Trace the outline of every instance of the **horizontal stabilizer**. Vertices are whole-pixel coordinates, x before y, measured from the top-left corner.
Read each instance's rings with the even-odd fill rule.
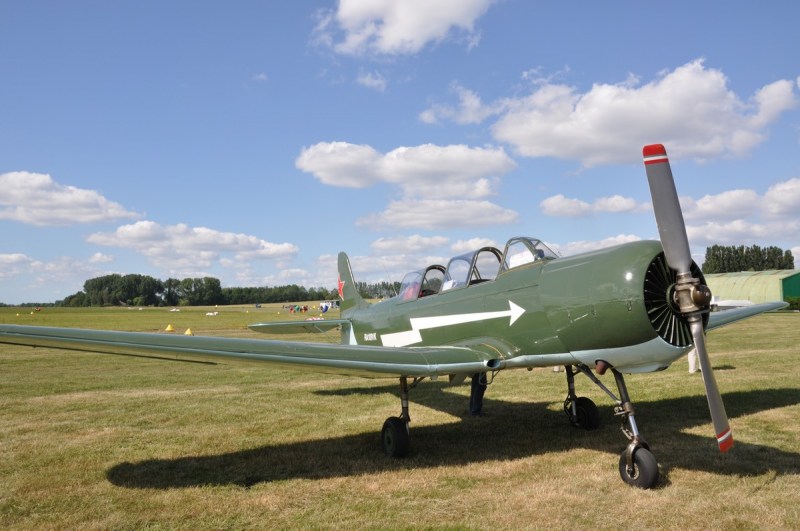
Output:
[[[322,333],[337,329],[346,324],[350,324],[350,321],[345,319],[328,319],[324,320],[287,321],[279,322],[256,323],[247,326],[252,330],[261,333],[270,334],[286,334],[309,333]]]

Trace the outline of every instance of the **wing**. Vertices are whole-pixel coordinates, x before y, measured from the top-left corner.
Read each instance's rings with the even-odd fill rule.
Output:
[[[270,334],[318,333],[322,333],[337,329],[346,324],[350,324],[350,321],[345,319],[334,319],[326,320],[309,319],[311,320],[297,321],[273,322],[259,323],[248,325],[251,330],[258,332]]]
[[[109,331],[13,325],[0,325],[0,343],[45,347],[193,362],[213,362],[228,361],[263,362],[281,366],[311,369],[320,372],[376,377],[397,376],[413,377],[470,374],[487,371],[490,355],[467,347],[388,347],[231,338]]]
[[[754,316],[765,312],[777,310],[784,308],[789,305],[784,302],[770,302],[768,303],[756,304],[722,311],[712,312],[709,315],[709,321],[706,330],[712,330],[734,322]]]

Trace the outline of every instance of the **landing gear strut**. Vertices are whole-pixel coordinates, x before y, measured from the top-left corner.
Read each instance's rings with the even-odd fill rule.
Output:
[[[622,417],[621,429],[630,442],[620,456],[619,465],[619,470],[621,478],[630,485],[645,489],[653,488],[658,480],[659,476],[657,461],[650,451],[649,446],[640,434],[634,416],[634,411],[623,376],[620,372],[613,368],[612,369],[621,399],[615,409],[615,414]]]
[[[658,464],[647,443],[639,432],[635,419],[635,412],[622,374],[605,362],[598,362],[597,370],[602,376],[609,367],[613,373],[620,397],[618,398],[596,377],[586,365],[578,364],[574,369],[570,366],[566,367],[569,392],[564,404],[565,410],[573,425],[592,430],[600,424],[596,406],[587,398],[575,396],[574,375],[580,372],[584,374],[614,400],[617,404],[614,409],[614,414],[622,419],[621,429],[630,442],[620,456],[619,465],[620,477],[629,485],[645,489],[653,488],[659,479]]]
[[[401,376],[400,384],[401,412],[399,416],[389,417],[384,423],[381,432],[381,442],[386,456],[399,458],[407,456],[410,446],[410,438],[409,425],[410,421],[409,408],[409,387],[413,387],[423,378],[414,378],[410,386],[406,376]],[[484,394],[489,383],[486,373],[477,373],[473,375],[470,399],[470,414],[476,416],[481,414]]]
[[[408,453],[410,446],[410,441],[409,426],[410,418],[408,404],[408,389],[409,389],[407,377],[404,376],[400,378],[401,402],[401,413],[399,417],[389,417],[384,423],[381,433],[381,440],[385,454],[390,457],[405,457]]]
[[[475,373],[472,377],[471,383],[470,400],[470,415],[475,416],[480,416],[482,413],[483,398],[488,385],[486,373]]]

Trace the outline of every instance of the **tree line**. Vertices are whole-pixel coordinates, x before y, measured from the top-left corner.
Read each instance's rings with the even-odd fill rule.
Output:
[[[294,284],[274,287],[238,287],[222,288],[218,278],[210,277],[177,279],[171,278],[163,281],[147,275],[131,274],[126,275],[110,274],[85,281],[83,290],[56,302],[54,306],[78,307],[120,305],[139,306],[190,306],[252,304],[282,302],[294,302],[339,299],[338,290],[323,288],[308,288]],[[401,283],[384,281],[376,283],[357,282],[357,289],[364,298],[386,298],[397,295]]]
[[[271,287],[239,287],[223,288],[218,278],[210,277],[177,279],[171,278],[164,281],[146,275],[130,274],[126,275],[112,274],[87,280],[84,284],[84,289],[55,303],[56,306],[77,307],[118,305],[143,306],[188,306],[271,303],[338,299],[338,291],[324,288],[307,288],[295,285]]]
[[[362,297],[369,299],[380,299],[389,298],[397,295],[399,292],[401,284],[400,282],[392,282],[384,281],[376,283],[370,283],[355,281],[356,287]]]
[[[784,250],[776,246],[762,247],[757,245],[749,246],[728,246],[714,245],[706,249],[705,261],[702,268],[704,273],[725,273],[734,272],[794,269],[794,260],[791,250]]]

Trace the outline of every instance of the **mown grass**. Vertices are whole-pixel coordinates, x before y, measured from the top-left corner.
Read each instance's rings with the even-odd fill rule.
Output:
[[[91,528],[568,528],[800,529],[800,369],[798,365],[800,314],[770,314],[711,332],[708,343],[737,443],[727,455],[717,451],[699,374],[689,375],[685,359],[661,373],[627,377],[639,425],[660,464],[662,479],[655,490],[643,491],[626,486],[617,475],[618,454],[626,446],[607,397],[584,377],[577,378],[579,392],[600,404],[603,426],[593,433],[572,429],[560,408],[566,391],[565,375],[545,370],[500,373],[487,393],[483,418],[466,417],[468,388],[427,381],[411,391],[412,451],[408,459],[391,460],[382,455],[377,434],[385,418],[400,411],[396,382],[332,376],[237,364],[211,366],[0,345],[0,527],[6,529]],[[275,305],[262,308],[192,308],[181,311],[106,309],[73,310],[49,309],[34,314],[11,308],[0,309],[0,322],[148,331],[163,330],[169,323],[181,334],[188,326],[197,334],[261,337],[246,330],[246,323],[291,317]]]

